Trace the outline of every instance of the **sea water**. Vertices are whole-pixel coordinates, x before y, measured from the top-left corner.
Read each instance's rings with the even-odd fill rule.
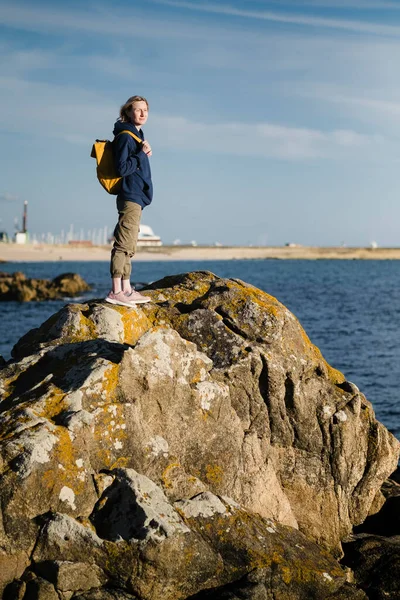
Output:
[[[297,316],[313,343],[319,347],[326,360],[334,367],[342,371],[349,380],[355,383],[373,404],[378,419],[400,438],[400,405],[399,401],[400,367],[399,317],[400,313],[400,261],[324,260],[234,260],[230,261],[175,261],[133,262],[133,279],[138,286],[155,281],[165,276],[196,270],[208,270],[221,277],[238,278],[252,284],[274,296],[285,305]],[[9,360],[12,347],[22,335],[32,328],[37,327],[65,304],[67,300],[20,303],[0,302],[0,353]],[[21,271],[29,277],[50,279],[62,273],[71,272],[78,273],[93,286],[91,291],[75,301],[104,297],[109,291],[108,262],[42,262],[38,263],[8,263],[0,266],[1,270],[9,272]]]

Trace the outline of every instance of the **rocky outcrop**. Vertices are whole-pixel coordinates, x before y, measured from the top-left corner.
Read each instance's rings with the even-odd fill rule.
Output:
[[[33,301],[38,301],[77,296],[83,292],[90,290],[90,286],[77,274],[71,273],[62,274],[51,280],[27,278],[22,272],[16,272],[12,274],[0,272],[0,301],[18,301],[22,302]]]
[[[363,598],[364,593],[353,588],[327,550],[339,557],[342,539],[372,511],[381,508],[380,485],[396,467],[400,444],[375,418],[371,403],[339,372],[331,368],[305,334],[296,318],[276,299],[238,280],[223,280],[205,271],[164,279],[147,290],[153,302],[132,309],[93,302],[66,306],[38,329],[26,334],[13,349],[14,360],[1,368],[1,466],[0,497],[2,512],[0,535],[2,585],[10,595],[44,588],[59,598],[133,598],[138,600],[200,598],[298,599]]]

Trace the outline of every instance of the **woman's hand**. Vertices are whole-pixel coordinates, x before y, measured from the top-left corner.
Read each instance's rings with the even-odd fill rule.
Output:
[[[144,140],[142,144],[142,148],[145,153],[149,156],[152,156],[152,150],[150,145],[148,141],[146,140]]]

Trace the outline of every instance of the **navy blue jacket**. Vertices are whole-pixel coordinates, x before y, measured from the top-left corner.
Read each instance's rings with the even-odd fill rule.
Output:
[[[153,194],[153,189],[149,159],[145,152],[141,149],[141,144],[128,134],[117,135],[122,131],[127,129],[143,140],[144,136],[142,130],[138,130],[133,124],[119,121],[116,121],[113,132],[115,137],[113,144],[113,148],[115,167],[118,175],[122,177],[122,186],[117,198],[136,202],[143,208],[151,203]]]

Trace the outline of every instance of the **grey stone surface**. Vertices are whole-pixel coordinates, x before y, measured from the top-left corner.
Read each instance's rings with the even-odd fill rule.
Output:
[[[189,533],[189,529],[178,514],[173,508],[162,491],[153,481],[131,469],[119,469],[113,482],[104,492],[100,503],[93,513],[91,519],[97,530],[101,532],[101,537],[112,541],[127,540],[161,541],[178,533]]]

